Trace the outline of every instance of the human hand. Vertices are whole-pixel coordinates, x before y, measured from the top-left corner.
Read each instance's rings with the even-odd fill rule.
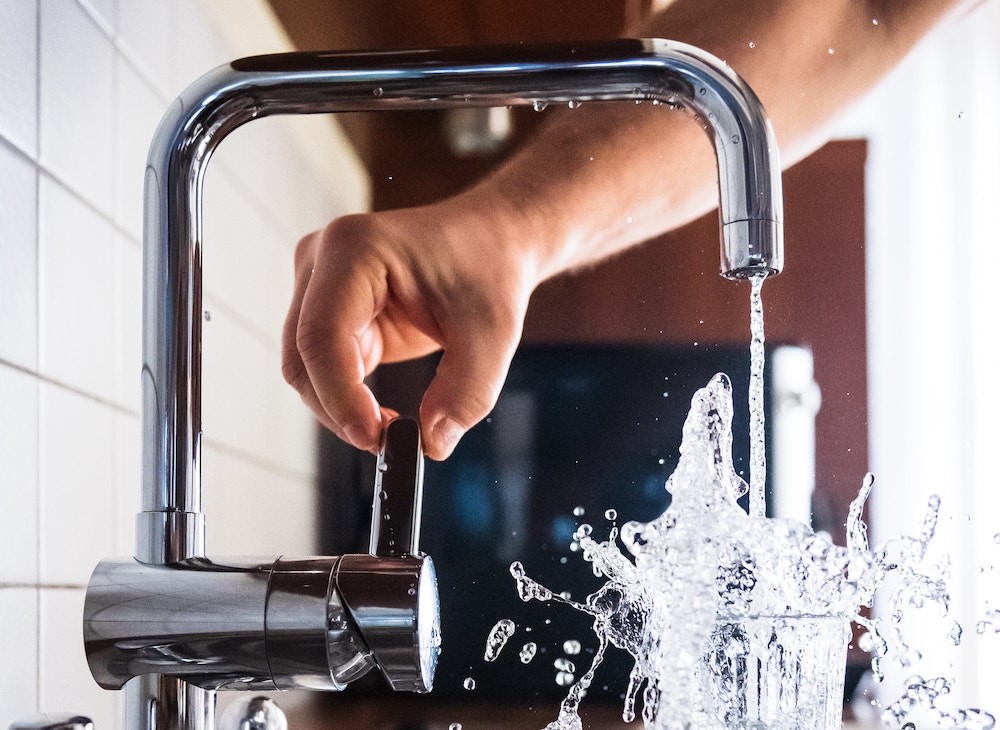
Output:
[[[376,450],[384,419],[393,414],[381,407],[362,380],[381,362],[397,362],[444,349],[438,369],[421,402],[420,419],[426,455],[436,460],[447,458],[463,434],[494,407],[520,336],[529,297],[538,280],[537,263],[515,226],[516,214],[501,215],[497,210],[463,198],[419,208],[343,217],[299,241],[295,257],[295,289],[283,333],[282,373],[325,427],[360,449]]]

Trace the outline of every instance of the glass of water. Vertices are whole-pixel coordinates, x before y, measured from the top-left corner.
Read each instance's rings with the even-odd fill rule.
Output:
[[[851,636],[849,622],[838,616],[783,615],[782,616],[721,616],[716,621],[708,650],[699,660],[695,674],[695,727],[734,730],[837,730],[841,728],[847,647]]]

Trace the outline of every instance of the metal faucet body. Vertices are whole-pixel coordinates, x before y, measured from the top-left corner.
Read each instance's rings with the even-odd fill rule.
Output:
[[[309,570],[332,575],[334,558],[307,558],[300,561],[233,559],[213,562],[206,559],[200,461],[201,442],[202,186],[207,163],[218,144],[234,129],[256,118],[270,115],[610,101],[649,101],[689,110],[705,128],[717,154],[719,177],[722,275],[732,278],[780,272],[782,265],[780,170],[772,130],[753,91],[721,61],[694,47],[662,40],[625,40],[572,45],[504,46],[378,53],[301,53],[245,58],[210,72],[190,86],[168,110],[151,143],[145,179],[143,351],[142,390],[142,510],[138,516],[135,561],[107,569],[101,605],[130,588],[115,584],[136,575],[136,597],[153,595],[150,579],[176,580],[193,588],[206,576],[233,588],[235,617],[255,637],[260,623],[278,621],[277,607],[260,606],[260,583],[263,572],[288,581],[289,595],[296,594]],[[115,667],[114,683],[127,678],[126,722],[133,728],[211,730],[214,720],[213,687],[258,686],[231,650],[209,642],[221,669],[192,674],[187,657],[165,653],[141,667]],[[338,609],[332,598],[324,608],[317,588],[314,607],[329,622]],[[296,677],[296,643],[287,645],[287,677]],[[331,680],[325,688],[338,689],[333,657],[329,657]],[[254,604],[235,611],[248,595]],[[374,562],[357,570],[378,570]]]

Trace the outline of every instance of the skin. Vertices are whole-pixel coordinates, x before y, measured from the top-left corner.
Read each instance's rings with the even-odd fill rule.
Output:
[[[496,402],[520,336],[529,298],[537,284],[561,272],[592,263],[689,222],[718,205],[715,162],[704,132],[687,116],[650,105],[595,104],[561,112],[499,170],[466,191],[433,205],[339,218],[299,241],[295,258],[295,291],[283,332],[283,374],[324,426],[359,449],[376,450],[384,419],[393,415],[379,404],[362,380],[380,363],[401,361],[444,350],[439,367],[421,402],[420,419],[427,456],[446,459],[464,433],[488,414]],[[699,46],[727,61],[758,93],[775,128],[783,163],[793,164],[820,145],[831,119],[881,79],[937,22],[976,3],[957,0],[712,0],[676,0],[631,35],[669,38]]]

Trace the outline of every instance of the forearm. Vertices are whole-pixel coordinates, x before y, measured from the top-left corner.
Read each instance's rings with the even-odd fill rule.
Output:
[[[493,174],[461,194],[428,207],[341,218],[299,242],[296,257],[296,285],[283,336],[283,374],[326,426],[360,448],[375,449],[384,413],[363,380],[378,363],[411,358],[442,347],[444,354],[419,409],[427,454],[445,459],[462,434],[492,409],[518,340],[531,292],[540,281],[565,270],[589,263],[688,222],[717,204],[717,172],[707,135],[686,115],[668,111],[665,106],[592,103],[575,110],[560,110],[530,143]],[[679,0],[634,34],[667,37],[703,48],[727,61],[759,94],[775,128],[785,164],[792,163],[814,146],[831,118],[884,74],[946,12],[973,0]]]
[[[576,110],[558,110],[551,121],[503,167],[469,192],[481,204],[491,206],[490,199],[518,208],[519,234],[537,260],[540,279],[592,262],[691,221],[717,205],[717,173],[709,139],[689,115],[676,113],[660,105],[585,104]],[[792,164],[814,149],[824,139],[824,132],[836,114],[874,85],[947,11],[971,3],[960,0],[900,0],[877,2],[854,0],[718,0],[706,8],[705,0],[679,0],[633,34],[669,38],[701,47],[728,62],[758,93],[775,129],[784,165]]]

